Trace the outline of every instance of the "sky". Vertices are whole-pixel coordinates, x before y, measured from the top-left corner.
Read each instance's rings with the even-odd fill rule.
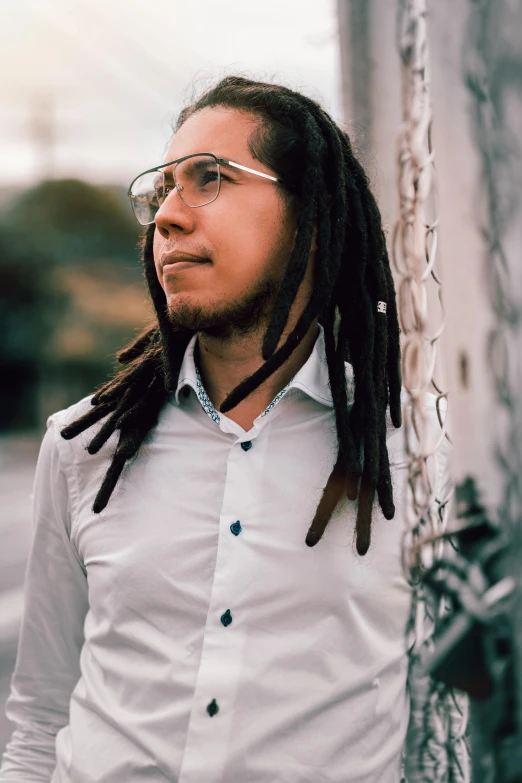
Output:
[[[239,72],[256,78],[276,80],[318,99],[335,119],[341,120],[339,57],[335,0],[146,0],[44,0],[1,0],[0,5],[0,68],[4,77],[0,83],[0,186],[30,184],[44,177],[79,177],[94,182],[127,184],[138,172],[161,162],[177,113],[193,94],[225,74]]]

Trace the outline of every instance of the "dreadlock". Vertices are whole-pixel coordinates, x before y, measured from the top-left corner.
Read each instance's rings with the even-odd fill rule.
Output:
[[[400,333],[394,287],[379,210],[364,171],[354,154],[349,138],[314,100],[284,87],[229,75],[179,114],[176,132],[190,116],[204,108],[220,106],[254,114],[259,121],[249,141],[252,155],[278,174],[280,195],[299,204],[296,239],[262,344],[263,366],[233,389],[219,408],[224,414],[234,408],[286,361],[317,318],[324,330],[327,363],[333,400],[338,447],[337,458],[305,540],[312,547],[320,540],[342,493],[357,501],[356,546],[359,555],[365,555],[370,545],[372,511],[376,494],[384,518],[391,519],[395,512],[386,437],[386,412],[389,405],[393,426],[401,427]],[[94,455],[117,429],[120,438],[106,475],[94,501],[93,512],[103,511],[125,466],[155,426],[168,396],[175,390],[185,350],[193,332],[173,329],[169,321],[165,295],[156,275],[152,248],[154,224],[145,231],[142,245],[144,272],[157,319],[116,356],[123,367],[92,396],[92,409],[61,431],[63,438],[71,439],[103,418],[108,417],[86,448]],[[293,330],[278,349],[293,303],[306,270],[315,225],[317,229],[316,276],[313,294]],[[345,360],[353,365],[354,403],[349,407]],[[377,311],[377,302],[385,302],[387,312]]]

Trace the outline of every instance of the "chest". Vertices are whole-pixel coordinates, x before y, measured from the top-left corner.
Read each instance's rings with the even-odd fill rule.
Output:
[[[79,507],[70,532],[87,572],[90,608],[97,623],[116,622],[122,627],[144,620],[163,635],[204,625],[215,593],[222,596],[223,611],[233,606],[234,622],[259,634],[304,636],[315,626],[331,636],[346,633],[345,643],[357,627],[366,625],[376,629],[383,646],[404,636],[410,605],[410,592],[402,572],[400,555],[403,526],[399,503],[395,519],[387,522],[376,505],[372,546],[364,559],[356,554],[354,540],[356,505],[346,499],[338,506],[321,542],[311,550],[304,539],[336,457],[335,431],[329,410],[312,408],[253,434],[250,448],[244,449],[236,436],[223,434],[210,419],[184,433],[182,420],[174,430],[169,422],[161,422],[151,442],[143,448],[135,462],[128,466],[107,508],[98,516],[90,508],[109,461],[110,449],[88,471],[83,470]],[[405,472],[398,468],[394,473],[396,499],[404,490]],[[378,654],[361,644],[361,656]]]

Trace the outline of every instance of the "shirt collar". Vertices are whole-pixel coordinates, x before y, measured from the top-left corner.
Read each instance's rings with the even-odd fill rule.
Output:
[[[265,416],[290,389],[297,389],[318,402],[328,407],[333,407],[333,401],[330,387],[325,348],[324,333],[323,327],[319,324],[319,333],[310,356],[286,387],[280,391],[261,415]],[[190,386],[194,391],[206,413],[218,424],[220,420],[220,415],[210,400],[205,390],[198,370],[195,363],[194,354],[198,334],[194,334],[187,346],[179,374],[179,378],[175,393],[175,400],[179,405],[181,389],[186,386]],[[350,392],[353,374],[350,363],[345,363]]]

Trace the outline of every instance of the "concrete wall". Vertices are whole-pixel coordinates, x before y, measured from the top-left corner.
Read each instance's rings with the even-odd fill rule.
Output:
[[[447,322],[438,374],[450,389],[451,429],[455,447],[454,472],[457,481],[469,474],[476,477],[488,507],[496,507],[504,485],[494,455],[495,440],[505,438],[507,421],[496,401],[486,349],[487,336],[494,319],[487,285],[485,247],[482,235],[485,202],[480,160],[474,140],[470,96],[463,79],[463,55],[468,43],[471,0],[427,0],[434,118],[433,129],[439,197],[439,268],[442,278]],[[397,0],[366,0],[366,16],[369,21],[360,33],[370,49],[365,59],[371,72],[365,76],[353,66],[353,57],[343,56],[343,100],[346,129],[355,130],[369,140],[364,151],[386,226],[391,229],[398,215],[396,145],[401,113],[401,72],[396,40]],[[521,172],[516,139],[522,133],[522,0],[500,0],[495,6],[487,39],[492,61],[492,92],[498,111],[510,129],[503,148],[500,140],[498,154],[502,183],[500,205],[506,217],[505,235],[515,295],[522,301],[522,269]],[[340,39],[341,49],[358,37],[357,26],[360,22],[360,0],[339,0]],[[432,328],[440,321],[441,313],[435,294],[436,286],[429,287]],[[361,108],[366,83],[367,109]],[[522,354],[522,341],[513,350]],[[366,128],[359,127],[362,120],[368,123]]]

